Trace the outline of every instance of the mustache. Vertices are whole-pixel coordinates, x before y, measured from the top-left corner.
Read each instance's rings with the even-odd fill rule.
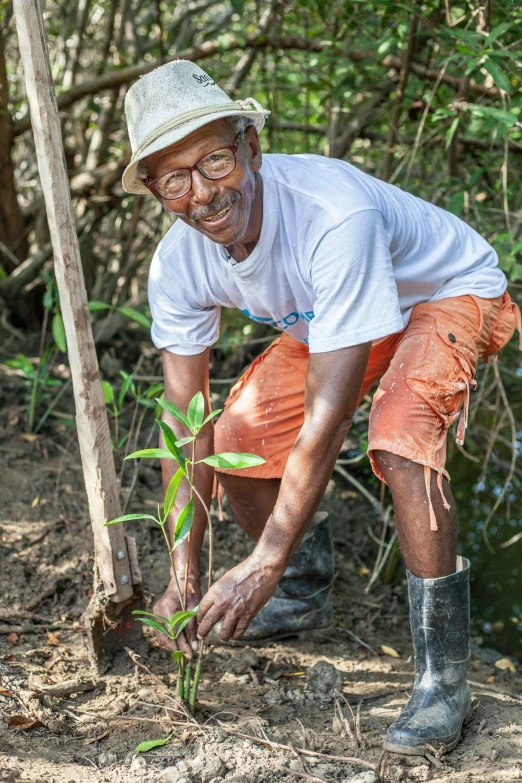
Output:
[[[229,193],[231,194],[225,194],[208,204],[194,209],[189,216],[191,221],[196,222],[206,219],[214,215],[231,206],[237,199],[237,194]]]

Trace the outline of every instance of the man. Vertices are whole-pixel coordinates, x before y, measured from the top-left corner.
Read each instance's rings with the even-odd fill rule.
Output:
[[[386,749],[421,755],[429,744],[449,750],[456,745],[471,705],[465,674],[469,647],[469,561],[457,557],[455,505],[445,467],[446,432],[462,411],[456,439],[463,442],[469,396],[478,359],[495,354],[512,336],[519,311],[505,292],[506,282],[490,244],[455,216],[367,175],[347,163],[311,155],[261,155],[258,133],[267,114],[254,99],[233,102],[201,68],[185,60],[164,65],[138,81],[127,93],[126,112],[133,154],[122,181],[128,193],[152,193],[177,220],[159,245],[151,266],[149,288],[153,341],[163,354],[166,398],[185,410],[195,392],[208,389],[209,347],[218,339],[220,307],[237,307],[255,321],[270,324],[283,333],[236,383],[214,431],[209,423],[198,445],[197,460],[215,450],[252,452],[265,458],[266,464],[242,471],[219,471],[219,480],[240,523],[257,543],[250,557],[227,573],[201,598],[199,562],[205,522],[202,512],[195,517],[190,548],[177,550],[177,576],[184,583],[187,564],[191,606],[201,605],[190,638],[192,648],[220,622],[222,640],[275,638],[298,630],[310,632],[331,620],[329,593],[334,571],[327,525],[316,512],[359,401],[378,379],[369,426],[369,453],[374,473],[391,487],[398,536],[408,572],[411,621],[416,655],[416,677],[412,698],[387,734]],[[196,470],[196,484],[209,503],[215,475],[203,463]],[[154,610],[166,616],[180,608],[173,581]],[[172,478],[172,463],[163,461],[164,484]],[[171,421],[179,438],[186,435],[177,422]]]

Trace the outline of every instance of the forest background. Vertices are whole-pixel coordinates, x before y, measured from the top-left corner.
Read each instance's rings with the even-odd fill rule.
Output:
[[[496,247],[513,299],[522,301],[522,11],[518,2],[372,2],[296,0],[289,2],[198,0],[170,4],[161,0],[47,0],[44,15],[85,277],[126,509],[131,507],[133,491],[145,469],[138,465],[124,472],[122,458],[132,445],[144,445],[154,424],[154,398],[161,390],[160,361],[148,338],[147,271],[154,249],[172,221],[152,198],[124,194],[120,177],[130,155],[123,109],[125,91],[141,75],[176,57],[197,61],[234,98],[253,96],[272,111],[262,138],[264,152],[313,153],[349,160],[358,167],[453,212],[471,224]],[[11,1],[0,6],[0,399],[5,433],[35,443],[44,432],[65,450],[76,450],[71,384],[45,210],[39,179]],[[522,368],[515,338],[497,362],[479,369],[479,391],[473,397],[465,448],[450,440],[450,469],[461,516],[461,543],[477,568],[472,600],[483,643],[522,656],[522,608],[519,565],[522,545],[521,470],[516,461],[522,442]],[[244,367],[277,335],[236,312],[223,310],[221,340],[212,352],[212,389],[215,396],[223,395]],[[365,401],[339,461],[380,503],[380,488],[371,473],[365,451],[369,399]]]

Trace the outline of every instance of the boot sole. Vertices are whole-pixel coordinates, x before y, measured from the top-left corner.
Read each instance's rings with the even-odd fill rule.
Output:
[[[422,746],[415,747],[407,746],[403,746],[384,741],[383,746],[384,750],[394,753],[411,756],[424,756],[429,750],[426,744]],[[461,738],[463,725],[467,724],[473,718],[473,709],[470,701],[456,738],[449,743],[442,743],[438,740],[434,740],[434,746],[439,743],[441,747],[440,754],[444,755],[452,751],[457,745]]]
[[[305,629],[298,631],[285,631],[261,638],[249,639],[232,639],[226,642],[220,638],[214,639],[210,639],[210,633],[207,640],[213,644],[230,646],[235,647],[261,647],[273,642],[289,639],[301,639],[302,637],[313,638],[324,636],[325,633],[332,631],[334,624],[329,624],[324,626],[316,627],[312,629]]]

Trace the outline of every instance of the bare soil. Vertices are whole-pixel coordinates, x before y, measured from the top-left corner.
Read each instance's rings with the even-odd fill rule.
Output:
[[[136,658],[123,651],[103,676],[92,673],[81,618],[92,591],[92,542],[75,438],[56,427],[33,441],[24,440],[14,407],[0,421],[0,455],[3,464],[0,518],[1,567],[0,572],[0,714],[0,781],[43,783],[77,783],[151,781],[170,783],[247,783],[306,780],[349,781],[358,773],[372,773],[360,761],[378,765],[384,733],[408,698],[413,671],[404,574],[400,569],[391,586],[377,582],[369,594],[364,593],[377,549],[367,530],[379,531],[379,522],[370,505],[353,490],[331,483],[323,504],[331,513],[336,541],[335,625],[330,634],[317,638],[291,640],[256,649],[211,646],[205,662],[195,722],[175,711],[175,678],[169,655],[157,647],[146,631],[146,654]],[[473,683],[489,683],[487,691],[475,685],[475,713],[457,749],[443,759],[386,755],[383,760],[383,781],[431,781],[435,783],[522,780],[522,676],[492,666],[499,656],[476,648],[468,674]],[[166,583],[168,568],[159,531],[145,524],[135,527],[146,602],[150,605]],[[245,556],[251,546],[225,508],[225,521],[216,523],[216,576]],[[333,714],[333,687],[339,688],[354,711],[360,702],[360,747],[355,747]],[[63,698],[35,697],[35,690],[70,679],[95,677],[95,689]],[[153,504],[161,497],[159,469],[147,467],[133,502],[134,511]],[[133,752],[139,742],[170,736],[168,744],[141,756]],[[352,762],[281,750],[278,743],[328,756],[359,757]],[[26,717],[32,728],[7,727],[13,716]],[[400,657],[381,654],[382,643],[397,650]],[[64,627],[47,632],[44,627],[58,624]]]

